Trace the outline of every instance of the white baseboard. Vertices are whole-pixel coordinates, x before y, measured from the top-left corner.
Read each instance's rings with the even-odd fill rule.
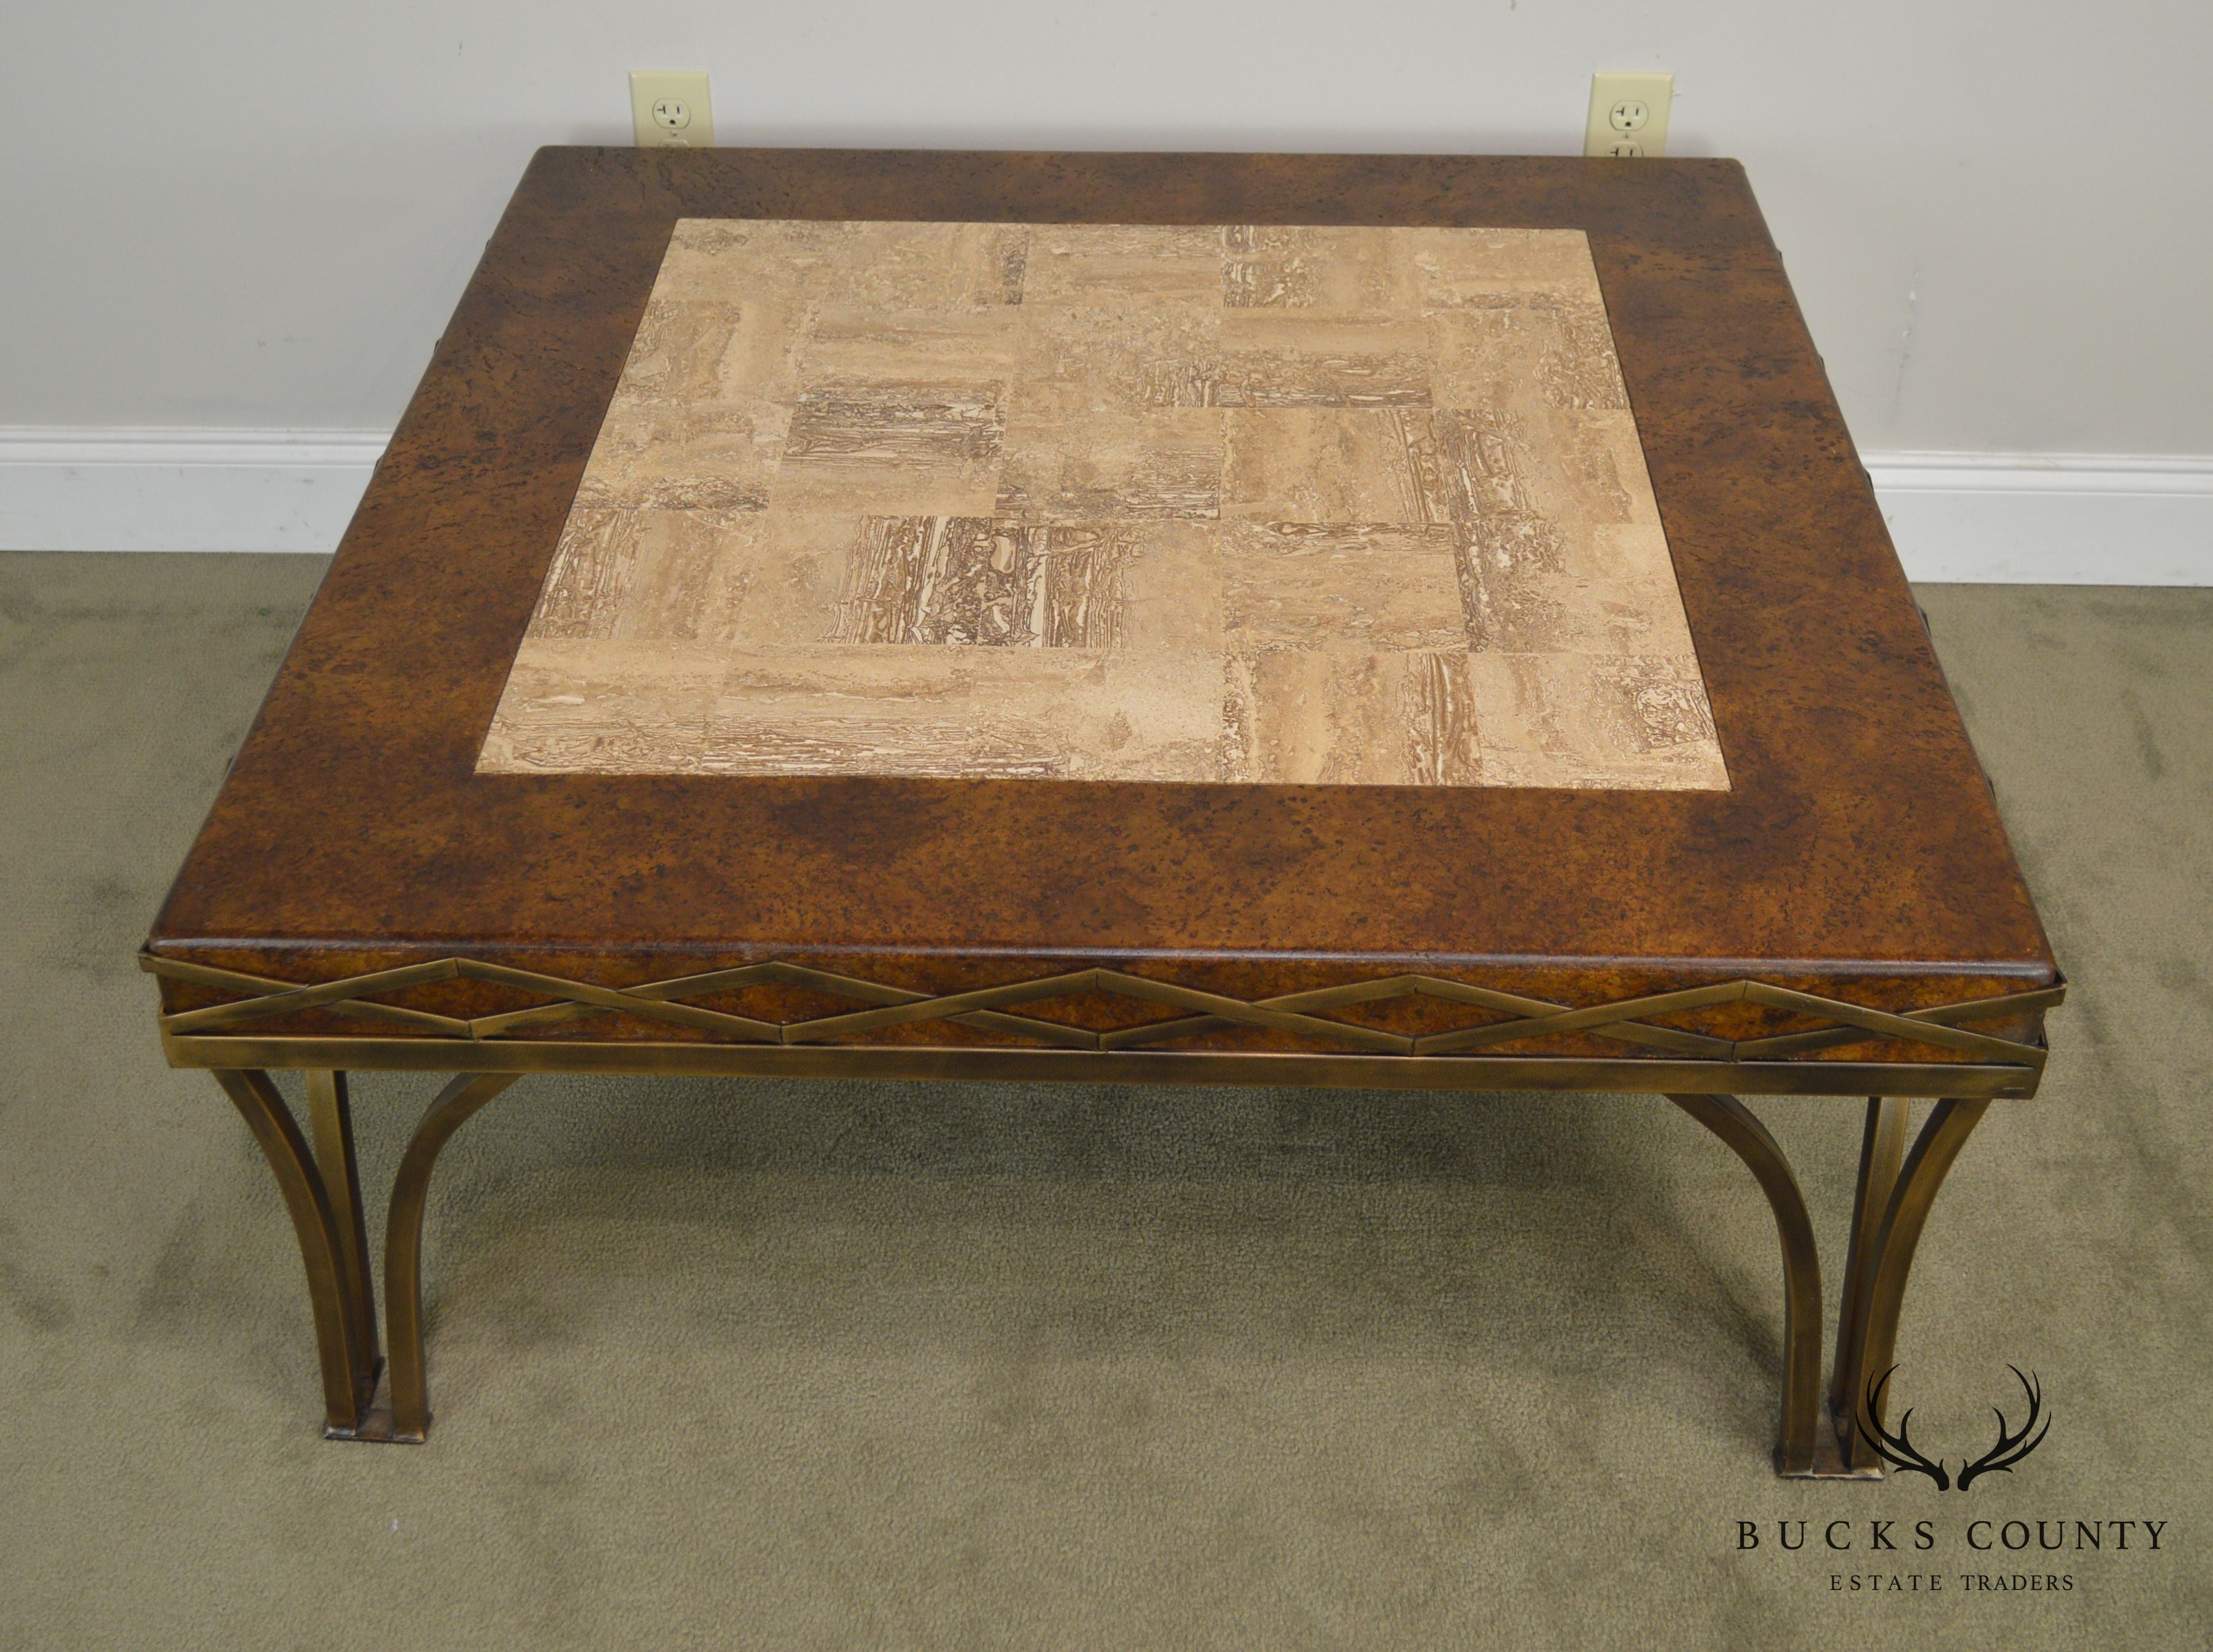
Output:
[[[317,430],[0,428],[0,550],[328,552],[334,548],[384,447],[383,433]],[[1909,576],[1927,582],[2213,585],[2213,456],[2046,455],[1968,453],[1869,453],[1863,458]]]
[[[385,432],[168,428],[0,428],[0,550],[296,552],[326,553],[334,549],[387,442]]]
[[[1926,582],[2213,586],[2213,456],[2059,455],[1898,452],[1862,455],[1908,576]]]

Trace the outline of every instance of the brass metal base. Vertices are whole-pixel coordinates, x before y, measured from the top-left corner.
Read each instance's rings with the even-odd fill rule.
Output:
[[[284,1194],[301,1246],[317,1329],[326,1397],[326,1438],[354,1442],[422,1443],[430,1429],[420,1270],[429,1182],[440,1152],[460,1127],[521,1076],[513,1070],[462,1071],[437,1094],[412,1137],[394,1180],[386,1229],[385,1333],[380,1348],[344,1070],[309,1069],[307,1086],[314,1143],[264,1069],[216,1068],[215,1076],[252,1127]],[[1873,1448],[1856,1438],[1856,1402],[1880,1430],[1882,1395],[1864,1393],[1868,1373],[1891,1369],[1902,1299],[1916,1247],[1937,1190],[1990,1100],[1954,1096],[1939,1100],[1906,1152],[1906,1103],[1898,1097],[1870,1099],[1838,1321],[1837,1357],[1828,1393],[1823,1393],[1820,1265],[1814,1228],[1795,1176],[1778,1143],[1744,1102],[1729,1094],[1686,1088],[1667,1097],[1732,1149],[1753,1173],[1771,1205],[1783,1266],[1785,1367],[1775,1467],[1782,1478],[1881,1480],[1884,1470]],[[1143,1055],[1091,1056],[1124,1068]],[[1027,1052],[1027,1060],[1066,1059],[1066,1052]],[[1387,1064],[1401,1069],[1421,1059],[1398,1056]]]

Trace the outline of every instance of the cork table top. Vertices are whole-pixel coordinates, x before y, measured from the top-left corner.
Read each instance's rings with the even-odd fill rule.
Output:
[[[411,968],[376,999],[385,1033],[461,1026],[466,1037],[594,1039],[769,1038],[811,1016],[832,1037],[931,1045],[1107,1038],[1129,1018],[1186,1014],[1130,997],[1133,978],[1249,1005],[1332,992],[1344,1033],[1275,1009],[1179,1027],[1180,1048],[1311,1049],[1418,1039],[1494,1013],[1437,999],[1436,983],[1574,1006],[1751,978],[1896,1013],[2047,988],[2058,971],[1744,172],[1722,161],[548,149],[536,156],[491,239],[149,938],[171,1012],[280,984]],[[844,1009],[1066,979],[1072,1001],[999,1016]],[[1789,1015],[1730,1000],[1667,1023],[1726,1040],[1797,1033]],[[698,1008],[639,1014],[574,994],[705,974]],[[255,1029],[361,1036],[366,1023],[309,1005],[256,1010]],[[454,960],[577,983],[563,1008]],[[1922,1058],[1894,1038],[1869,1059]]]
[[[852,774],[1198,782],[1726,789],[1725,770],[1585,235],[1581,230],[1436,227],[871,223],[685,218],[674,229],[479,762],[479,773]]]

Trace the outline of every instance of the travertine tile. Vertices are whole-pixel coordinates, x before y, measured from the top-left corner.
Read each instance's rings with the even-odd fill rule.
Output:
[[[701,642],[755,649],[814,646],[830,641],[836,631],[847,562],[860,534],[863,519],[853,515],[771,511],[754,518],[744,531],[722,537],[708,600],[708,613],[696,635]]]
[[[748,297],[728,302],[657,300],[649,304],[640,324],[617,396],[620,402],[699,406],[716,405],[750,406],[788,396],[796,387],[797,354],[809,314],[804,306],[790,299]]]
[[[993,309],[941,311],[825,308],[815,314],[807,338],[796,351],[793,378],[801,394],[842,385],[954,385],[991,389],[1001,395],[1015,373],[1021,340],[1020,313],[1003,305]]]
[[[1543,787],[1621,787],[1647,789],[1726,789],[1727,781],[1697,662],[1692,657],[1475,652],[1467,656],[1476,720],[1481,730],[1483,783]]]
[[[1631,413],[1626,410],[1592,411],[1576,422],[1584,434],[1574,450],[1594,498],[1603,497],[1620,515],[1619,519],[1660,527],[1661,521],[1641,443]]]
[[[1548,405],[1564,408],[1627,410],[1627,394],[1612,345],[1612,333],[1601,304],[1593,302],[1561,302],[1545,309],[1552,333],[1537,363],[1537,375]]]
[[[728,302],[743,297],[781,296],[818,303],[835,290],[834,283],[846,265],[838,255],[857,235],[858,225],[839,222],[732,219],[684,219],[676,223],[652,293],[655,302],[695,300]]]
[[[854,225],[835,254],[838,272],[825,294],[826,302],[839,307],[883,311],[989,310],[1022,303],[1031,230],[1025,225],[960,223],[862,223]]]
[[[1222,607],[1224,645],[1242,655],[1283,648],[1322,653],[1454,649],[1466,644],[1466,626],[1459,586],[1457,538],[1452,530],[1235,521],[1222,527]]]
[[[1222,637],[1220,581],[1210,543],[1213,524],[1137,521],[1045,524],[1005,519],[870,517],[863,521],[848,554],[832,641],[1102,649],[1143,652],[1219,652]]]
[[[1216,405],[1221,373],[1222,316],[1219,309],[1175,304],[1137,306],[1116,309],[1039,305],[1027,306],[1021,316],[1021,354],[1017,373],[1015,415],[1136,412],[1158,408],[1198,408]]]
[[[1379,408],[1426,407],[1431,403],[1429,331],[1419,321],[1343,319],[1304,311],[1259,308],[1224,313],[1221,325],[1221,355],[1216,401],[1222,405],[1260,409],[1311,407]]]
[[[1530,411],[1540,408],[1625,410],[1626,396],[1611,348],[1594,351],[1593,343],[1610,341],[1602,309],[1594,304],[1508,303],[1452,310],[1425,318],[1432,359],[1431,381],[1432,405],[1452,409],[1505,408]]]
[[[1080,521],[1135,518],[1212,518],[1222,514],[1224,414],[1206,409],[1166,409],[1138,414],[1100,413],[1081,417],[1043,411],[1015,414],[1007,431],[996,515],[1040,521]]]
[[[1363,525],[1418,524],[1436,519],[1426,499],[1417,449],[1428,437],[1427,413],[1373,409],[1335,410],[1296,408],[1264,411],[1234,410],[1227,415],[1227,442],[1221,486],[1222,515],[1266,521]]]
[[[1224,230],[1224,307],[1234,310],[1272,309],[1344,311],[1383,317],[1412,315],[1419,311],[1412,258],[1395,242],[1390,232],[1359,227],[1229,226]]]
[[[1469,684],[1467,652],[1457,649],[1404,652],[1283,649],[1231,656],[1228,716],[1244,777],[1261,783],[1452,785],[1479,783],[1479,726]]]
[[[1515,229],[1454,229],[1401,227],[1384,232],[1411,265],[1417,301],[1424,310],[1436,311],[1536,300],[1598,300],[1599,289],[1586,238],[1579,233]]]
[[[825,381],[796,395],[772,496],[778,510],[929,514],[990,514],[997,496],[1003,431],[1000,391],[991,383],[919,383]]]
[[[790,408],[768,401],[732,407],[711,402],[667,404],[618,399],[608,411],[576,498],[580,509],[765,509],[792,418]]]
[[[1222,305],[1223,231],[1220,226],[1037,225],[1031,229],[1024,299],[1025,308],[1083,306],[1124,308],[1167,303],[1217,311]]]
[[[1131,549],[1125,572],[1119,647],[1134,653],[1198,651],[1216,655],[1223,649],[1225,593],[1221,539],[1225,526],[1211,521],[1158,519],[1113,524],[1113,531],[1127,536]],[[1104,531],[1108,525],[1079,525]]]
[[[1538,364],[1552,335],[1550,314],[1529,306],[1502,305],[1452,311],[1424,317],[1430,369],[1431,405],[1447,409],[1489,409],[1524,411],[1540,404]]]
[[[1725,788],[1728,782],[1587,242],[1575,231],[1268,226],[1057,226],[683,220],[676,228],[479,763],[485,771],[954,775],[1257,783]]]
[[[1223,661],[1219,655],[1133,654],[1072,649],[1000,649],[883,644],[750,651],[682,645],[527,639],[479,765],[486,771],[790,774],[851,772],[954,777],[1222,781]]]
[[[1106,649],[1117,644],[1127,543],[1113,532],[1064,529],[1010,519],[942,517],[867,517],[849,558],[834,641],[843,643]]]
[[[680,509],[577,509],[567,522],[532,625],[531,636],[576,640],[624,638],[688,639],[712,633],[718,608],[717,582],[722,565],[757,536],[763,518],[756,512]]]
[[[1442,497],[1460,534],[1461,587],[1472,646],[1511,654],[1689,652],[1689,642],[1663,533],[1655,521],[1644,521],[1620,479],[1609,414],[1543,410],[1532,416],[1487,409],[1436,411],[1430,419]]]

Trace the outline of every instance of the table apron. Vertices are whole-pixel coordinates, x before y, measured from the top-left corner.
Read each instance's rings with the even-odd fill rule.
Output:
[[[2033,1095],[2041,1073],[2021,1064],[1810,1061],[1737,1062],[1640,1058],[1377,1056],[1332,1053],[1134,1051],[1103,1052],[901,1045],[748,1045],[707,1043],[164,1035],[165,1053],[173,1067],[218,1069],[307,1069],[463,1072],[644,1073],[917,1080],[1107,1082],[1434,1089],[2011,1098]]]

